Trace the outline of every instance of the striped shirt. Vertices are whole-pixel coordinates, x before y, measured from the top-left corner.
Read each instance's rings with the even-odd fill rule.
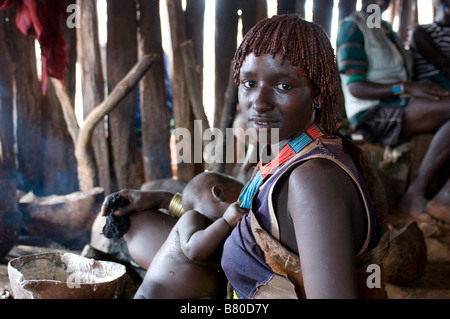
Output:
[[[429,34],[439,49],[446,57],[450,59],[450,26],[444,26],[434,22],[433,23],[419,26],[422,28]],[[410,48],[413,55],[414,61],[413,69],[414,79],[420,81],[431,77],[438,74],[440,71],[432,64],[421,55],[411,42]]]
[[[337,56],[339,72],[344,73],[346,70],[356,68],[364,71],[368,71],[368,62],[364,45],[364,38],[363,34],[356,24],[352,21],[346,21],[341,24],[337,40]],[[391,41],[393,36],[392,33],[394,32],[390,26],[385,20],[381,20],[382,29],[388,37]]]

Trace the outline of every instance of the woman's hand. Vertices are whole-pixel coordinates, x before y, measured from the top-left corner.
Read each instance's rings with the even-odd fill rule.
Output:
[[[125,189],[118,192],[106,196],[102,205],[101,211],[103,216],[106,216],[109,209],[114,209],[114,214],[118,216],[125,216],[131,213],[131,212],[147,210],[153,210],[162,208],[167,209],[172,198],[175,194],[168,191],[146,191]]]

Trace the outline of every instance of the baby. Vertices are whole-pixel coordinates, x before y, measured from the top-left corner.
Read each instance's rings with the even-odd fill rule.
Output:
[[[130,214],[130,226],[128,231],[125,235],[130,254],[135,261],[143,266],[148,263],[147,272],[141,285],[134,298],[163,299],[224,298],[226,293],[226,280],[220,264],[223,243],[231,231],[246,212],[236,201],[243,186],[241,182],[229,176],[213,172],[204,172],[193,178],[187,185],[183,193],[182,205],[186,212],[173,224],[175,218],[164,214],[156,210],[135,212]],[[139,237],[141,242],[140,249],[134,249],[129,245]],[[145,244],[142,240],[142,234],[148,239],[147,246],[153,246],[149,249],[145,249]],[[154,255],[153,250],[162,240],[166,240]],[[159,231],[156,235],[144,230],[149,227]],[[172,227],[170,233],[166,235],[167,227]],[[161,220],[155,223],[156,217]],[[135,218],[139,220],[137,224]]]

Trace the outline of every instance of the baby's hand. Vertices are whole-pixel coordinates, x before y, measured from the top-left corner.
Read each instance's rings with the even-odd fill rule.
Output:
[[[237,224],[248,211],[249,210],[240,207],[241,202],[237,200],[237,202],[232,203],[227,209],[224,214],[223,217],[232,228],[234,228]]]

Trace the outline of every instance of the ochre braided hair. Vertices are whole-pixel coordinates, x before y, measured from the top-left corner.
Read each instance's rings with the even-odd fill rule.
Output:
[[[322,28],[317,24],[303,20],[297,15],[288,14],[275,16],[259,21],[246,35],[235,53],[234,62],[234,84],[239,85],[240,69],[246,57],[252,53],[256,56],[267,54],[280,54],[283,60],[288,60],[295,66],[299,66],[303,74],[309,78],[312,84],[320,95],[321,101],[321,109],[316,110],[316,117],[319,124],[326,132],[331,134],[336,131],[338,107],[338,74],[334,51],[328,37]]]

